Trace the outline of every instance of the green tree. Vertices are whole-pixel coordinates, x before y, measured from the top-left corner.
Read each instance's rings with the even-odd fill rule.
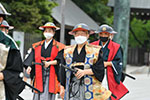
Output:
[[[150,27],[149,29],[150,25],[150,20],[144,20],[133,18],[130,23],[130,27],[129,40],[129,46],[132,47],[149,47],[150,45],[149,46],[150,42]]]
[[[84,11],[92,18],[97,22],[103,24],[103,23],[107,23],[107,17],[108,19],[111,15],[112,16],[113,13],[111,12],[111,8],[107,6],[108,0],[71,0],[74,2]]]
[[[16,30],[18,30],[26,32],[35,33],[35,32],[37,33],[39,32],[38,27],[42,25],[44,25],[42,24],[48,21],[52,21],[51,13],[52,9],[53,8],[58,5],[54,2],[51,2],[47,0],[1,0],[2,3],[8,11],[9,12],[12,14],[10,17],[7,17],[7,22],[8,20],[9,24],[14,25]]]

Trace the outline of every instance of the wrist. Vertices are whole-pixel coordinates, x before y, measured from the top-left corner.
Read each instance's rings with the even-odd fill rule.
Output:
[[[49,67],[51,65],[51,61],[49,61],[48,63]]]
[[[27,69],[27,70],[31,70],[32,69],[29,65]]]
[[[104,62],[104,65],[107,66],[112,66],[112,62]]]
[[[27,67],[31,69],[31,67],[29,66]]]
[[[64,89],[64,86],[61,85],[60,88],[63,89]]]
[[[86,75],[87,75],[87,69],[85,69],[84,71],[83,69],[83,74]]]
[[[4,78],[4,76],[2,72],[0,72],[0,80],[3,80]]]
[[[112,66],[112,62],[108,62],[108,65],[111,66]]]

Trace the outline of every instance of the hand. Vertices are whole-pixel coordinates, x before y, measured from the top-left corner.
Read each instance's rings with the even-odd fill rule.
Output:
[[[85,71],[77,68],[75,69],[78,70],[76,74],[75,75],[77,78],[78,79],[82,78],[85,74],[84,72]]]
[[[62,99],[64,99],[65,91],[64,87],[62,85],[60,88],[60,95]]]
[[[105,62],[104,60],[104,67],[111,66],[112,66],[112,63],[110,62]]]
[[[32,69],[31,67],[28,67],[26,71],[28,75],[29,73],[30,75],[30,73]]]
[[[3,80],[4,78],[4,76],[2,72],[0,72],[0,80]]]
[[[49,60],[49,62],[45,61],[43,61],[45,69],[46,68],[48,68],[51,64]]]
[[[104,67],[107,67],[107,62],[104,62]]]

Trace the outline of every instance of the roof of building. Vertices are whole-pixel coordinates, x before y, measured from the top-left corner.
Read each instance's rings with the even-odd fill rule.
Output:
[[[91,18],[82,10],[73,2],[70,0],[66,0],[65,11],[65,25],[67,26],[71,26],[73,28],[76,24],[83,23],[87,24],[91,29],[96,30],[97,30],[99,26],[98,25],[95,21]],[[58,6],[54,8],[53,7],[52,13],[52,17],[59,23],[61,23],[61,1],[63,0],[56,0],[56,2],[60,5]]]

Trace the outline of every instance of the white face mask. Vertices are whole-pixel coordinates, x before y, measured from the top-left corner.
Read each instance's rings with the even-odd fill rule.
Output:
[[[49,39],[53,37],[54,35],[55,34],[45,32],[44,35],[46,39]]]
[[[87,37],[83,36],[78,36],[74,38],[76,39],[75,40],[77,44],[82,44],[87,41]]]

